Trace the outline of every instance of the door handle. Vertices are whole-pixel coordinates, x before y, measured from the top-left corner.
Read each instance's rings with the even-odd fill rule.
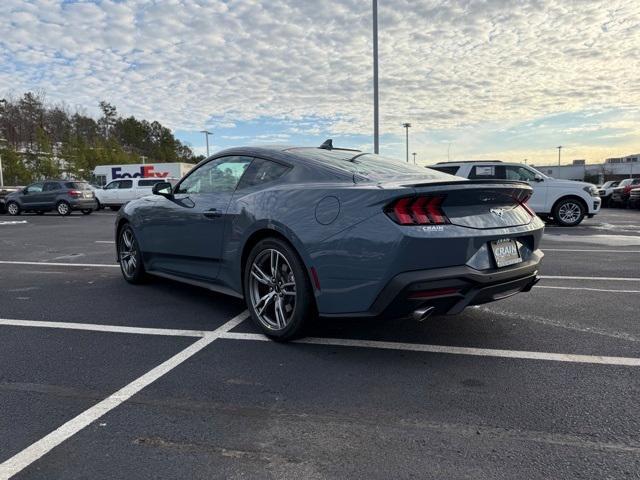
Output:
[[[207,211],[204,212],[203,215],[208,218],[218,218],[222,216],[221,212],[219,211],[215,208],[212,208]]]

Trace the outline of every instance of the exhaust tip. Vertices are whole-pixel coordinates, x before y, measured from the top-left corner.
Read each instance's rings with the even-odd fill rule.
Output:
[[[425,320],[434,312],[435,308],[436,307],[430,306],[422,308],[415,310],[412,314],[412,318],[420,322],[424,321]]]

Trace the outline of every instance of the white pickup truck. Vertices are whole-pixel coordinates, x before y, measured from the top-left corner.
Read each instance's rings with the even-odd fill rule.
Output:
[[[176,179],[164,178],[134,178],[128,179],[113,180],[102,188],[97,188],[94,192],[98,205],[98,209],[108,207],[114,210],[119,210],[121,206],[130,201],[152,194],[152,188],[156,183],[168,181],[172,183],[176,183]]]
[[[518,163],[509,163],[496,160],[486,161],[441,162],[427,167],[435,170],[470,179],[492,179],[526,181],[533,187],[533,194],[527,203],[542,219],[551,219],[560,226],[575,226],[581,223],[585,216],[590,218],[599,212],[601,205],[598,189],[592,184],[578,181],[554,179],[529,166]]]

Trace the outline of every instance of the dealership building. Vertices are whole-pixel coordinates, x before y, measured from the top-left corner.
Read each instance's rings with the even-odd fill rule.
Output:
[[[571,164],[565,165],[531,165],[546,175],[561,179],[588,181],[597,183],[601,183],[608,180],[619,180],[631,177],[640,177],[640,153],[622,157],[608,158],[602,163],[594,164],[586,164],[586,160],[573,160]]]

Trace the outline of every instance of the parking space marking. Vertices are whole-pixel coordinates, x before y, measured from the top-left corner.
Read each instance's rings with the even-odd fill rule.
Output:
[[[572,287],[556,286],[536,285],[534,289],[548,289],[569,290],[573,290],[592,291],[599,292],[622,293],[640,293],[640,290],[625,290],[607,289],[603,289],[583,287]]]
[[[546,248],[542,247],[542,252],[591,252],[595,253],[599,252],[606,253],[640,253],[640,250],[625,250],[617,249],[619,250],[603,249],[562,249]]]
[[[98,240],[94,242],[100,244],[115,244],[115,241],[111,240],[106,241],[104,240]]]
[[[29,223],[25,220],[21,220],[23,221],[0,221],[0,225],[13,225],[21,224],[25,224]]]
[[[31,320],[4,319],[0,319],[0,326],[13,326],[43,328],[49,328],[92,331],[101,332],[134,334],[168,336],[193,337],[202,337],[212,332],[206,331],[175,329],[167,329],[140,327],[132,327],[111,325],[65,322],[39,321]]]
[[[51,266],[65,266],[78,267],[115,268],[120,268],[119,264],[97,264],[75,263],[44,262],[22,261],[1,261],[0,259],[0,264],[21,265]]]
[[[207,333],[200,339],[164,362],[111,395],[97,404],[67,422],[52,432],[4,462],[0,466],[0,479],[7,479],[16,474],[74,435],[148,386],[193,356],[218,338],[244,321],[248,316],[248,311],[244,312],[233,318],[217,329]]]
[[[354,347],[434,353],[474,356],[552,361],[573,363],[607,365],[640,367],[640,358],[570,354],[524,351],[462,347],[394,342],[331,338],[311,337],[306,337],[292,343],[334,346]],[[272,341],[265,336],[260,334],[232,332],[221,334],[220,338],[225,339],[257,341]]]
[[[548,279],[571,280],[583,280],[606,281],[640,281],[640,278],[634,277],[609,277],[571,276],[555,276],[541,275],[540,278],[543,279]]]

